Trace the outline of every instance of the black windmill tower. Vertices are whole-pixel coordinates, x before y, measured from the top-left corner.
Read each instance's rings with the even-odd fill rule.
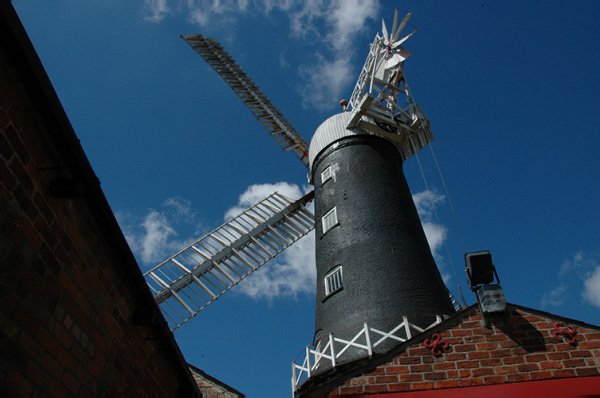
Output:
[[[431,326],[455,312],[454,306],[434,261],[403,172],[403,162],[434,139],[428,119],[413,99],[403,71],[404,62],[411,54],[402,45],[414,32],[399,38],[412,14],[399,21],[397,10],[390,33],[383,22],[382,36],[377,33],[349,103],[341,101],[345,111],[329,118],[317,129],[308,150],[305,141],[216,40],[199,35],[181,36],[228,84],[268,132],[284,150],[294,152],[308,169],[309,181],[315,187],[313,192],[295,201],[276,192],[146,273],[145,277],[172,329],[176,329],[246,277],[315,227],[317,278],[315,334],[313,344],[307,347],[304,359],[293,363],[294,389],[305,378],[379,351],[384,351]],[[315,216],[305,208],[314,196]]]

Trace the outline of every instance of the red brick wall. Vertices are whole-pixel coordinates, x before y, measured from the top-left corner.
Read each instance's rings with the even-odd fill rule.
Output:
[[[76,168],[67,144],[60,145],[54,140],[61,125],[52,118],[55,111],[24,59],[19,47],[11,38],[2,14],[7,6],[0,4],[0,95],[0,396],[129,396],[134,397],[191,395],[194,391],[188,384],[191,377],[184,369],[179,353],[162,326],[134,326],[131,320],[135,308],[148,309],[148,293],[131,272],[136,263],[127,261],[128,257],[115,251],[115,242],[124,241],[118,229],[109,231],[99,219],[97,208],[92,210],[89,204],[94,191]],[[85,194],[75,198],[63,199],[53,197],[47,189],[56,176],[75,176],[84,184]],[[74,142],[77,137],[64,134]]]
[[[375,370],[350,379],[330,393],[330,398],[356,394],[418,391],[564,378],[598,376],[600,365],[600,329],[572,324],[577,332],[574,345],[554,337],[556,322],[561,320],[513,308],[503,317],[496,315],[490,317],[491,325],[487,328],[479,314],[474,314],[455,326],[438,334],[450,345],[439,355],[433,355],[431,349],[425,346],[425,341],[417,342],[388,363],[378,366]],[[432,335],[428,333],[429,344],[432,340]]]

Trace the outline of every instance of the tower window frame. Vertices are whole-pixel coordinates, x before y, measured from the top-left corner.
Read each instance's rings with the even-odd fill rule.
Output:
[[[331,166],[332,165],[328,165],[321,173],[321,186],[322,186],[329,180],[333,178],[333,170]]]
[[[343,288],[343,270],[341,264],[327,273],[324,278],[325,292],[325,297],[328,297],[333,294],[339,291]]]
[[[322,231],[323,235],[339,224],[339,220],[338,220],[336,207],[334,207],[322,216],[321,220],[323,232]]]

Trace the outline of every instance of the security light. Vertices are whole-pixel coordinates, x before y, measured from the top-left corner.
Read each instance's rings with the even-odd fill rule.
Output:
[[[477,300],[483,313],[504,311],[506,307],[506,300],[502,289],[499,283],[499,279],[492,261],[492,257],[490,251],[480,251],[480,252],[465,253],[466,272],[468,281],[472,291],[476,292]],[[497,283],[493,285],[494,277],[495,276]]]
[[[478,289],[478,285],[486,285],[491,284],[494,280],[495,268],[492,262],[492,257],[490,251],[479,251],[481,252],[466,253],[465,255],[466,271],[470,287],[474,291]]]

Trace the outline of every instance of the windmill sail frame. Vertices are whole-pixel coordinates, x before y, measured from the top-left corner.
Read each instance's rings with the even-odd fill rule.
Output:
[[[269,196],[198,240],[186,248],[144,274],[145,279],[168,322],[172,332],[180,327],[221,296],[263,265],[304,236],[314,228],[314,216],[306,207],[307,203],[312,200],[313,192],[296,201],[276,192]]]
[[[242,101],[260,123],[285,151],[293,151],[308,168],[308,147],[305,141],[292,125],[270,101],[267,97],[221,45],[217,40],[199,34],[181,36],[221,77]]]

